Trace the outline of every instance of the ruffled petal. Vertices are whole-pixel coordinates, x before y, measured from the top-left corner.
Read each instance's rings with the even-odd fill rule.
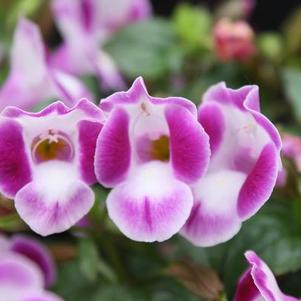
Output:
[[[94,195],[92,190],[84,182],[80,181],[76,175],[76,170],[70,167],[69,163],[53,161],[49,161],[41,164],[35,171],[34,180],[22,188],[17,194],[15,198],[15,206],[21,218],[36,232],[44,236],[65,231],[81,219],[84,215],[88,213],[92,206],[94,201]]]
[[[234,236],[239,230],[242,225],[237,213],[237,201],[240,188],[246,177],[243,173],[232,171],[221,171],[218,173],[208,174],[193,186],[194,200],[194,205],[189,218],[186,223],[181,232],[183,236],[197,246],[211,246],[228,240]]]
[[[232,170],[246,174],[245,182],[241,185],[241,189],[238,200],[238,213],[241,220],[245,220],[255,214],[269,198],[275,185],[278,173],[281,168],[280,153],[281,143],[279,134],[276,128],[265,116],[260,113],[258,87],[254,86],[246,86],[237,90],[233,90],[226,87],[225,83],[220,83],[210,88],[205,94],[203,98],[203,102],[199,110],[199,120],[209,134],[210,138],[211,147],[213,151],[208,171],[209,174],[217,172],[221,170]]]
[[[167,240],[181,229],[188,217],[192,206],[192,193],[188,186],[174,178],[167,164],[156,161],[144,164],[136,170],[127,181],[114,188],[110,193],[107,199],[107,204],[109,215],[114,222],[123,233],[128,237],[134,240],[148,242]]]
[[[247,251],[245,255],[251,267],[251,275],[255,284],[259,291],[262,297],[267,301],[283,300],[284,301],[296,301],[299,299],[284,295],[280,290],[273,274],[269,267],[257,256],[255,252],[251,251]]]
[[[31,181],[32,177],[31,168],[29,158],[26,149],[25,143],[23,139],[23,130],[21,125],[15,121],[9,119],[3,118],[0,122],[0,134],[1,138],[0,143],[0,189],[2,194],[9,198],[13,198],[19,189]]]
[[[20,235],[16,235],[11,239],[10,246],[10,250],[17,253],[22,255],[29,259],[38,265],[43,272],[46,286],[49,286],[53,284],[55,279],[55,266],[54,262],[47,249],[42,246],[39,242],[33,239]]]
[[[105,125],[99,135],[97,142],[95,157],[95,171],[98,181],[105,186],[111,187],[119,183],[124,180],[130,167],[131,155],[131,149],[129,137],[129,118],[127,113],[121,109],[116,109],[111,114]]]
[[[184,98],[180,97],[170,97],[164,98],[154,97],[150,96],[145,85],[144,81],[142,77],[138,77],[134,82],[128,91],[122,92],[117,92],[104,99],[101,100],[100,106],[103,110],[108,112],[114,109],[116,106],[123,105],[125,106],[133,104],[138,104],[144,101],[149,101],[151,104],[160,106],[165,105],[177,105],[187,109],[189,111],[196,117],[197,113],[196,106],[190,101]]]
[[[171,162],[175,173],[176,177],[185,182],[191,183],[199,179],[205,172],[209,163],[210,152],[209,147],[209,139],[203,128],[189,111],[179,106],[170,106],[165,108],[165,114],[169,129],[170,141]]]

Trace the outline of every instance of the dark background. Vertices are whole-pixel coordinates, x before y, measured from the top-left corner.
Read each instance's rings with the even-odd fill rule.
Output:
[[[250,18],[250,22],[257,31],[276,30],[281,26],[283,20],[297,8],[301,4],[301,0],[257,0],[255,8]],[[199,4],[204,5],[212,9],[217,5],[223,1],[221,0],[152,0],[153,6],[155,11],[157,15],[164,15],[166,16],[170,15],[174,7],[179,3],[188,3]]]

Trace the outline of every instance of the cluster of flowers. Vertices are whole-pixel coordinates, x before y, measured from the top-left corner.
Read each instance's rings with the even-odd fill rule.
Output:
[[[27,19],[21,19],[16,28],[11,55],[11,71],[0,92],[0,193],[14,202],[17,212],[32,230],[44,236],[66,231],[88,213],[94,202],[94,192],[89,186],[97,182],[111,190],[107,199],[108,213],[115,224],[129,238],[143,242],[165,241],[178,232],[196,246],[211,246],[230,239],[239,231],[242,222],[254,215],[270,197],[281,167],[280,154],[281,142],[278,132],[271,122],[260,113],[258,87],[246,86],[236,90],[228,89],[224,83],[217,84],[207,91],[199,108],[187,99],[178,97],[158,98],[149,95],[142,78],[138,78],[127,92],[118,92],[101,101],[99,107],[92,103],[93,97],[76,75],[96,74],[104,88],[123,88],[125,84],[112,59],[100,47],[120,26],[149,17],[150,6],[147,0],[118,1],[52,0],[52,8],[64,42],[55,52],[49,55],[43,43],[39,29]],[[25,301],[58,301],[62,299],[44,290],[54,280],[54,265],[44,248],[30,239],[18,236],[8,239],[0,238],[0,300]],[[297,300],[281,293],[269,268],[251,251],[245,254],[251,266],[240,280],[234,301],[277,300]],[[221,59],[235,58],[242,59],[253,54],[252,34],[241,22],[234,32],[226,22],[216,25],[215,36]],[[62,98],[65,103],[55,102],[35,114],[30,112],[33,107],[52,98]],[[224,29],[236,37],[227,36]]]
[[[23,18],[19,22],[15,31],[10,58],[11,71],[0,91],[0,110],[13,103],[25,109],[31,109],[40,102],[59,97],[69,105],[74,105],[75,101],[83,97],[94,99],[86,86],[81,82],[77,76],[93,74],[97,76],[103,88],[110,89],[121,88],[125,86],[124,81],[111,57],[102,49],[102,45],[120,28],[128,24],[147,18],[152,13],[148,0],[99,0],[52,0],[51,4],[54,17],[57,26],[60,30],[64,42],[53,52],[46,51],[39,28],[31,22]]]
[[[57,101],[37,113],[26,112],[17,107],[6,107],[0,115],[0,191],[4,196],[15,200],[15,206],[20,216],[35,232],[44,235],[65,231],[86,215],[94,203],[94,192],[89,186],[97,181],[104,186],[112,189],[107,198],[107,205],[109,216],[123,233],[133,240],[149,242],[166,240],[178,232],[197,246],[209,246],[228,240],[239,231],[241,223],[256,213],[271,195],[281,164],[279,155],[281,144],[278,132],[271,122],[259,112],[258,87],[246,86],[238,90],[228,89],[223,82],[214,86],[205,93],[202,103],[198,110],[192,102],[181,97],[158,98],[149,95],[142,79],[138,78],[127,92],[118,92],[102,100],[99,107],[82,98],[72,109]]]

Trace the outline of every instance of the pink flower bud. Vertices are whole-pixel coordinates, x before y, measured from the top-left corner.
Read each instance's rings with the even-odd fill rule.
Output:
[[[249,24],[244,21],[232,21],[228,19],[222,19],[217,22],[213,30],[216,54],[220,60],[224,61],[235,60],[245,61],[251,58],[255,54],[256,50],[254,40],[255,35],[252,29]]]

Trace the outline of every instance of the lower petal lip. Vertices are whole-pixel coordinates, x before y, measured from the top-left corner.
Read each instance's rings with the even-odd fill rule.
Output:
[[[112,190],[107,199],[107,204],[109,215],[122,232],[131,239],[144,242],[163,241],[168,239],[179,231],[184,224],[188,217],[192,206],[192,194],[190,188],[185,184],[174,178],[169,170],[168,164],[156,161],[145,164],[133,173],[128,180],[119,185]]]

